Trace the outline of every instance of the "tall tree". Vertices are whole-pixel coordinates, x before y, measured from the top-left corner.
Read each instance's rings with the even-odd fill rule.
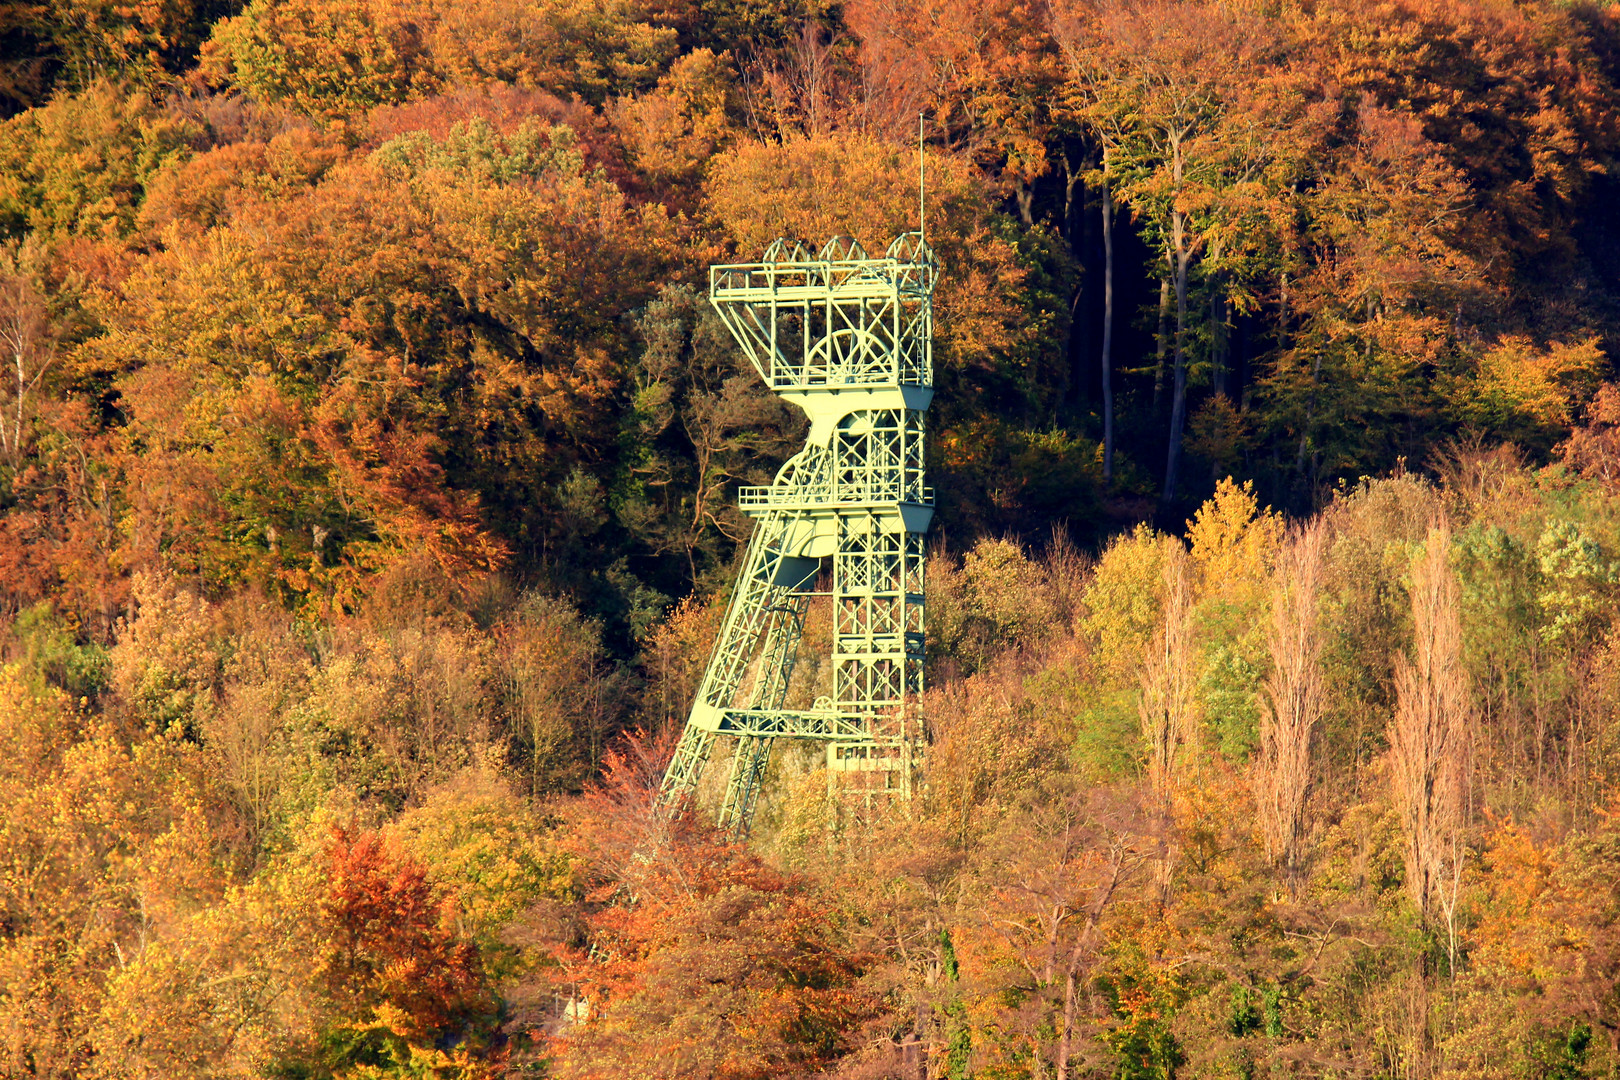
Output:
[[[1468,676],[1462,657],[1460,584],[1450,563],[1451,533],[1448,527],[1433,527],[1412,566],[1411,595],[1414,638],[1411,658],[1397,653],[1395,666],[1396,708],[1390,731],[1392,797],[1401,816],[1405,847],[1406,890],[1423,923],[1428,924],[1438,903],[1450,914],[1456,902],[1446,891],[1454,888],[1461,871],[1461,830],[1465,822],[1467,770],[1472,709]]]
[[[1304,870],[1307,802],[1312,782],[1312,740],[1326,703],[1321,664],[1323,645],[1318,607],[1323,583],[1326,531],[1319,521],[1290,537],[1278,560],[1271,597],[1272,625],[1268,640],[1272,669],[1265,682],[1259,753],[1255,760],[1255,788],[1267,850],[1282,868],[1291,889],[1298,890]]]
[[[17,248],[0,251],[0,354],[7,370],[0,382],[0,457],[15,469],[21,462],[43,380],[57,358],[56,335],[39,282]]]
[[[1166,508],[1175,502],[1186,423],[1192,326],[1189,302],[1195,263],[1230,256],[1244,191],[1263,171],[1276,149],[1264,139],[1239,137],[1262,129],[1251,117],[1234,116],[1230,103],[1240,82],[1253,78],[1275,51],[1274,34],[1258,20],[1225,6],[1187,0],[1145,7],[1113,2],[1071,7],[1057,18],[1073,82],[1076,113],[1109,145],[1109,166],[1118,177],[1117,191],[1166,255],[1175,313],[1171,398],[1161,502]],[[1279,117],[1263,129],[1280,128]]]

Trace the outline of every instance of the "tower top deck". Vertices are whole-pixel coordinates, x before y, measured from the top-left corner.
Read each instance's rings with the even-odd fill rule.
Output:
[[[919,233],[906,233],[895,239],[881,258],[872,258],[852,237],[836,236],[814,253],[801,241],[783,238],[772,242],[759,262],[711,266],[710,298],[768,387],[809,408],[808,398],[824,392],[875,391],[931,387],[931,299],[938,268],[934,253]]]

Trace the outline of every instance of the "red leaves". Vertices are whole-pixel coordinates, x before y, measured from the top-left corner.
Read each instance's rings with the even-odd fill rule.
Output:
[[[1557,448],[1564,465],[1584,478],[1597,480],[1610,490],[1620,487],[1620,388],[1612,383],[1604,383],[1587,407],[1585,424],[1575,429],[1567,440]]]
[[[673,741],[638,734],[624,739],[605,756],[603,781],[588,791],[568,829],[589,872],[585,901],[564,914],[565,931],[553,937],[554,988],[569,998],[589,1001],[590,1022],[564,1028],[556,1047],[558,1076],[630,1077],[656,1059],[662,1076],[764,1077],[820,1067],[845,1048],[848,1035],[876,1012],[876,1000],[857,984],[868,958],[845,947],[835,913],[805,880],[772,869],[751,853],[687,816],[670,821],[652,803]]]
[[[420,1039],[456,1026],[488,1005],[477,950],[472,943],[458,940],[451,926],[451,900],[429,882],[423,866],[387,845],[378,832],[335,829],[328,853],[331,877],[323,908],[334,948],[327,970],[329,990],[357,1015],[373,1010],[406,1038]]]
[[[481,573],[497,568],[507,556],[504,546],[479,526],[476,495],[457,491],[444,482],[443,468],[433,459],[442,446],[433,432],[391,415],[387,400],[374,400],[378,395],[349,381],[335,386],[315,409],[306,434],[333,466],[337,486],[371,511],[387,561],[402,551],[427,553],[449,574]],[[417,390],[403,360],[386,356],[372,358],[382,385],[405,397]]]

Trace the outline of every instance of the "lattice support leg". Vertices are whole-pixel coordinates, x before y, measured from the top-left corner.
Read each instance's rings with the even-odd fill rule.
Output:
[[[731,832],[734,838],[740,841],[747,837],[751,829],[755,806],[769,760],[773,739],[749,736],[739,739],[733,759],[724,802],[717,820],[720,827]]]
[[[683,733],[674,755],[665,773],[658,798],[658,805],[672,812],[681,811],[694,794],[703,769],[711,753],[715,739],[715,733],[688,725]]]

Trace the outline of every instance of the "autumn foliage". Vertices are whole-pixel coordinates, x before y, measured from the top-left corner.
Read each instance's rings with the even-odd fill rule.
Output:
[[[1022,1079],[1331,1076],[1581,1079],[1620,1070],[1620,737],[1620,382],[1616,375],[1620,25],[1611,6],[1534,0],[1052,0],[248,0],[32,0],[0,6],[0,1075],[41,1077]],[[928,582],[927,751],[909,804],[829,786],[820,746],[776,747],[748,846],[709,830],[716,789],[672,819],[652,799],[703,669],[749,529],[735,489],[767,482],[806,438],[804,416],[766,390],[706,301],[709,264],[755,258],[773,238],[853,235],[872,253],[921,226],[940,257],[928,473],[937,493]],[[828,694],[832,612],[813,599],[792,700]]]

